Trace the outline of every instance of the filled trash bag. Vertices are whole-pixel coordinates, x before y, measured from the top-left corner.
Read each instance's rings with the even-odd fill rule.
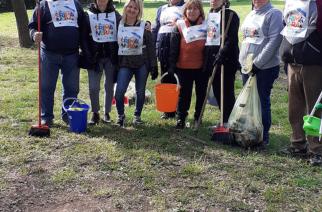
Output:
[[[261,106],[257,86],[256,76],[250,76],[237,99],[228,121],[228,125],[231,133],[232,133],[237,144],[241,146],[246,148],[262,144],[263,140],[263,127],[262,123]]]

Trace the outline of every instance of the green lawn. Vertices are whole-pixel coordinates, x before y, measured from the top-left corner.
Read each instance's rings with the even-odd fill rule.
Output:
[[[273,121],[271,131],[271,142],[266,152],[258,152],[211,143],[208,127],[219,121],[219,110],[211,106],[207,106],[202,127],[196,136],[190,127],[180,132],[174,130],[175,121],[160,120],[153,102],[145,105],[142,117],[146,124],[137,128],[131,125],[133,106],[126,108],[127,126],[124,130],[112,125],[100,125],[88,128],[87,132],[79,135],[71,133],[58,117],[55,121],[56,125],[51,131],[51,137],[44,139],[27,136],[31,124],[37,121],[37,49],[23,49],[19,48],[14,16],[12,13],[0,13],[0,175],[0,208],[5,211],[181,211],[322,211],[322,167],[310,167],[305,160],[280,156],[277,151],[288,144],[290,129],[287,118],[287,102],[286,77],[283,71],[275,84],[272,95],[272,107]],[[153,21],[158,6],[164,4],[159,2],[145,2],[144,18]],[[250,8],[249,3],[244,1],[232,1],[232,9],[237,11],[242,21]],[[86,70],[81,70],[81,89],[79,97],[89,103],[87,76]],[[59,117],[61,100],[61,86],[58,82],[55,101],[55,116]],[[237,73],[237,95],[241,88],[240,77]],[[156,82],[149,80],[148,87],[152,92]],[[283,1],[274,1],[274,5],[282,9]],[[116,112],[114,107],[111,117],[115,120]],[[192,121],[191,114],[188,121]],[[121,11],[120,4],[117,9]]]

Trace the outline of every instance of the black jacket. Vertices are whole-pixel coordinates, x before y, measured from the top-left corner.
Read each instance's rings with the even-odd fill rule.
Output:
[[[82,53],[81,51],[80,67],[90,69],[94,68],[96,62],[101,58],[110,58],[112,63],[112,64],[116,65],[118,62],[118,48],[117,41],[113,42],[97,43],[99,42],[94,41],[91,35],[91,31],[89,17],[88,13],[85,13],[85,17],[83,20],[83,28],[81,32],[81,47]],[[116,11],[113,5],[113,1],[111,0],[108,3],[105,13],[115,12],[116,16],[117,28],[121,19],[121,15]],[[95,7],[95,4],[90,4],[89,11],[96,14],[102,13]]]
[[[281,57],[284,63],[294,63],[304,65],[322,65],[322,39],[320,38],[317,30],[316,30],[311,33],[307,39],[299,43],[297,43],[293,45],[287,41],[287,40],[284,36],[283,38],[280,50],[281,54]]]
[[[225,15],[225,26],[226,28],[227,24],[230,14],[232,13],[233,15],[227,34],[225,40],[223,49],[224,59],[223,65],[226,67],[231,67],[225,70],[229,71],[231,70],[235,71],[240,68],[239,58],[238,35],[239,23],[240,23],[238,15],[233,10],[227,9],[226,8]],[[206,46],[205,48],[204,59],[204,65],[203,70],[207,72],[211,73],[213,68],[213,64],[215,60],[216,55],[218,52],[220,48],[220,46]]]
[[[159,33],[159,30],[161,26],[160,22],[160,18],[162,10],[163,5],[158,8],[155,23],[155,25],[152,30],[154,40],[156,44],[157,56],[161,64],[161,68],[165,68],[164,72],[168,71],[166,69],[169,67],[168,60],[170,49],[170,41],[171,33]],[[184,0],[180,0],[178,4],[175,6],[181,6],[184,4]]]

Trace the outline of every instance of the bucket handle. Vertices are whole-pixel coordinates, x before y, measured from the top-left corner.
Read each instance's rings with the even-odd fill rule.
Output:
[[[319,96],[316,102],[314,107],[313,108],[313,109],[310,114],[310,116],[313,116],[317,109],[320,109],[319,102],[321,101],[322,97],[322,91],[321,91]]]
[[[175,77],[177,84],[177,89],[176,87],[177,91],[178,91],[180,87],[180,84],[177,74],[174,73],[173,76]],[[161,76],[160,81],[161,84],[161,81],[165,76],[169,74],[170,73],[166,72]]]
[[[78,102],[78,103],[82,104],[86,104],[85,101],[82,100],[74,97],[70,97],[65,99],[64,98],[62,107],[65,112],[67,112],[67,111],[71,106],[72,108],[74,104]],[[74,100],[67,109],[65,106],[65,103],[70,100]]]

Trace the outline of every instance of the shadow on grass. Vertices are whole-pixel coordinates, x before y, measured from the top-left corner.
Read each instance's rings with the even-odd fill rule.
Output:
[[[135,149],[152,150],[158,152],[167,153],[173,155],[187,158],[200,157],[204,154],[205,147],[212,149],[224,150],[237,155],[241,155],[250,154],[256,152],[267,156],[275,154],[278,154],[282,147],[286,146],[288,142],[288,137],[283,135],[271,134],[271,142],[265,151],[256,148],[251,150],[236,146],[224,145],[211,141],[211,130],[208,128],[213,124],[209,122],[204,122],[197,133],[190,128],[186,128],[183,130],[176,130],[174,127],[174,121],[156,121],[156,123],[139,126],[134,127],[131,123],[126,123],[128,124],[126,128],[120,128],[115,125],[105,125],[101,124],[93,127],[88,128],[86,136],[90,138],[95,137],[102,137],[116,141],[121,148],[129,149]]]
[[[125,128],[119,128],[118,126],[108,125],[100,125],[88,128],[88,137],[105,137],[112,140],[117,141],[119,145],[123,148],[130,149],[146,149],[153,150],[159,152],[165,152],[170,154],[190,157],[196,155],[194,154],[201,155],[203,152],[204,144],[198,143],[192,140],[186,139],[185,134],[191,134],[192,129],[185,129],[181,131],[177,131],[174,127],[174,121],[159,121],[161,122],[151,125],[147,124],[142,126],[134,126],[128,122]],[[208,145],[212,145],[210,141],[205,144]]]

